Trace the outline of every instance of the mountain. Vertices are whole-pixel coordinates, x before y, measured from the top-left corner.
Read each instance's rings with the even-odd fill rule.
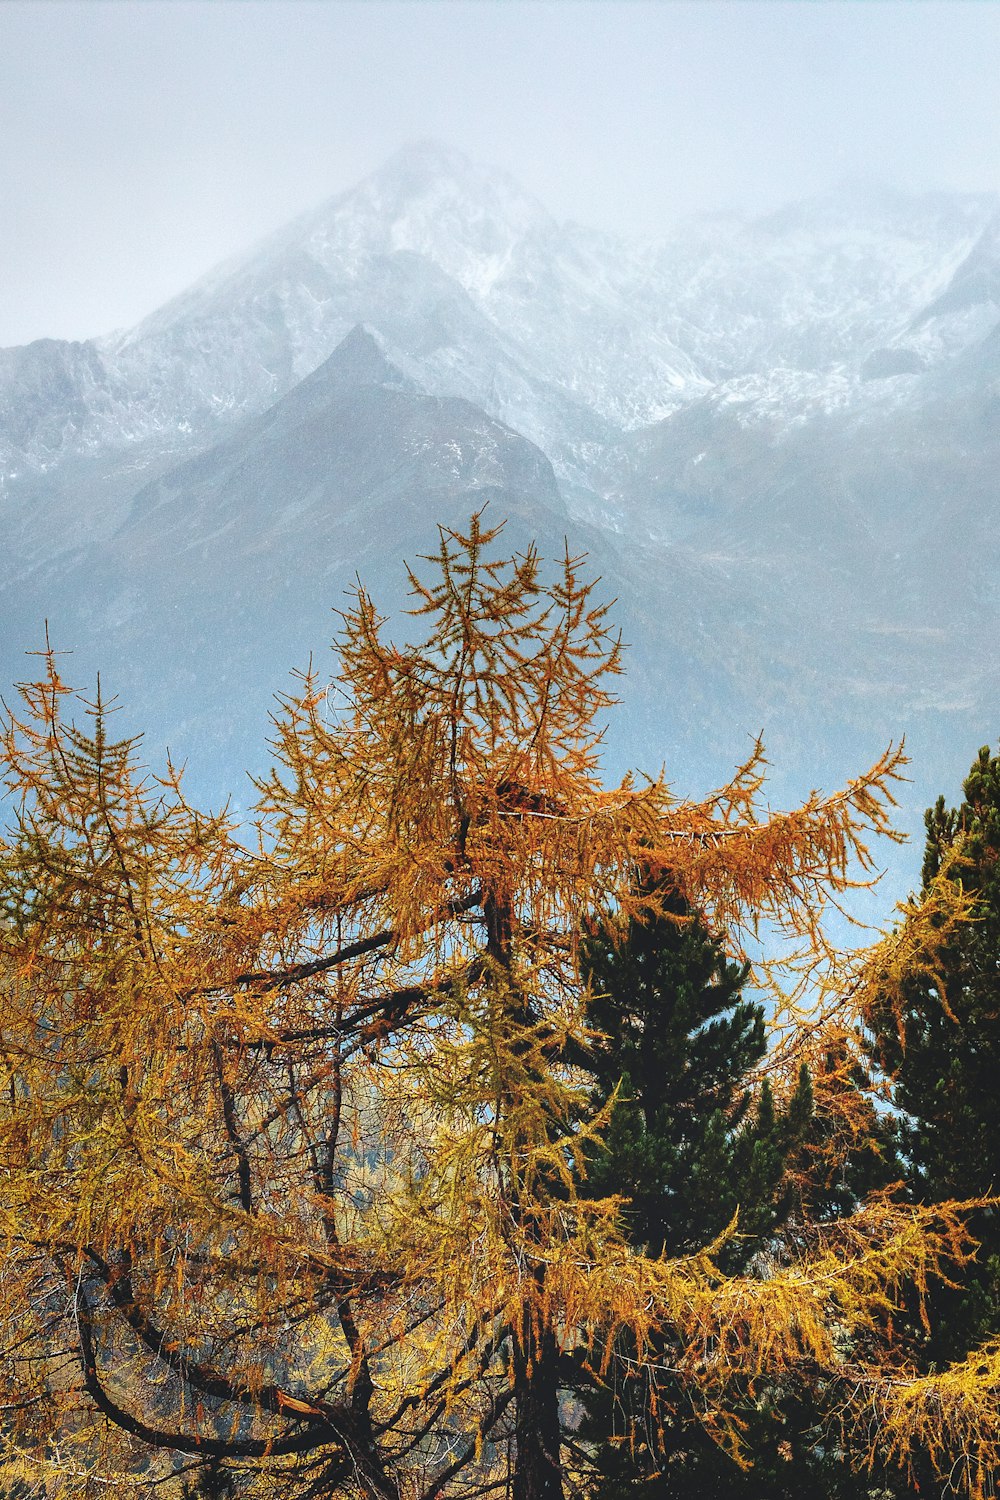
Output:
[[[591,550],[632,644],[613,759],[669,760],[690,786],[723,772],[759,728],[789,772],[786,791],[840,779],[904,730],[922,761],[906,819],[967,762],[970,745],[995,736],[1000,559],[995,526],[1000,394],[1000,201],[991,195],[905,194],[856,183],[753,221],[713,215],[675,226],[658,242],[634,244],[557,220],[506,176],[428,142],[400,152],[380,170],[215,271],[133,329],[81,344],[48,340],[0,353],[0,495],[7,540],[0,566],[5,629],[0,671],[10,681],[48,616],[85,680],[103,656],[156,742],[207,756],[219,785],[259,736],[268,694],[331,633],[330,613],[358,569],[395,606],[401,562],[433,547],[435,521],[456,521],[487,499],[491,514],[511,513],[511,536]]]
[[[362,572],[381,599],[401,604],[404,581],[399,548],[414,559],[435,540],[434,524],[460,523],[486,504],[524,545],[536,531],[551,544],[565,536],[567,517],[551,466],[540,450],[463,399],[432,397],[390,363],[373,335],[359,325],[321,366],[272,406],[229,429],[221,440],[145,485],[134,495],[112,533],[58,553],[6,594],[18,607],[6,622],[22,647],[39,643],[29,624],[46,616],[52,640],[74,651],[66,673],[75,681],[91,679],[104,663],[104,684],[139,711],[155,742],[202,761],[198,784],[216,799],[261,746],[273,693],[290,686],[289,669],[305,666],[311,649],[326,646],[337,624],[333,614]],[[8,651],[4,676],[17,673]]]
[[[0,362],[0,415],[17,408],[19,419],[2,424],[7,462],[48,466],[61,454],[111,445],[175,447],[270,403],[317,366],[359,320],[375,327],[398,363],[436,394],[464,395],[544,446],[568,474],[585,474],[587,444],[667,415],[685,401],[721,388],[743,393],[785,371],[814,377],[801,383],[806,401],[819,382],[837,395],[859,361],[900,336],[911,318],[940,295],[979,241],[998,205],[989,198],[842,193],[755,223],[709,220],[682,226],[658,245],[630,245],[573,225],[561,225],[504,176],[474,166],[456,152],[428,144],[401,151],[381,171],[270,237],[248,255],[224,265],[131,331],[82,345],[34,345]]]

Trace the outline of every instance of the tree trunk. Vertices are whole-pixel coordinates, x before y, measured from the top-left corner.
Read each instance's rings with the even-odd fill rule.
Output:
[[[559,1353],[553,1333],[547,1328],[537,1331],[530,1325],[534,1309],[541,1299],[543,1272],[536,1273],[537,1296],[526,1308],[527,1324],[521,1338],[514,1338],[515,1456],[511,1500],[564,1500],[560,1460],[561,1433],[558,1384]],[[511,964],[513,916],[509,901],[492,890],[484,895],[483,910],[487,934],[487,952],[498,966],[509,972]],[[533,1020],[528,1004],[520,996],[508,996],[510,1023],[516,1028],[530,1028]],[[514,1219],[520,1219],[517,1192],[510,1206]]]
[[[511,1500],[564,1500],[560,1460],[560,1427],[558,1377],[558,1352],[554,1337],[548,1329],[537,1338],[528,1330],[525,1339],[526,1347],[515,1346],[514,1358],[516,1407],[515,1436],[516,1449]]]

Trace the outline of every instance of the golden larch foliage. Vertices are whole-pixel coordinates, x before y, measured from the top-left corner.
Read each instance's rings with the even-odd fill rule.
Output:
[[[5,728],[1,758],[11,817],[3,848],[0,1056],[0,1409],[7,1476],[33,1474],[53,1497],[81,1494],[80,1475],[132,1494],[215,1460],[240,1470],[245,1495],[467,1496],[509,1485],[516,1500],[562,1493],[559,1359],[567,1351],[668,1347],[718,1440],[741,1453],[728,1387],[821,1370],[865,1421],[900,1456],[917,1440],[950,1463],[955,1442],[974,1442],[980,1471],[994,1461],[993,1375],[895,1383],[879,1365],[879,1343],[899,1292],[959,1268],[972,1249],[955,1205],[915,1210],[884,1196],[838,1224],[807,1226],[752,1275],[723,1275],[716,1244],[684,1259],[648,1259],[629,1248],[618,1199],[592,1200],[578,1193],[589,1144],[600,1140],[610,1111],[590,1112],[586,1073],[567,1060],[588,1044],[578,946],[589,922],[622,927],[677,892],[739,947],[764,931],[788,938],[820,1006],[808,1012],[794,978],[771,1061],[776,1078],[829,1045],[831,1027],[863,1012],[865,987],[915,960],[894,937],[845,978],[823,936],[823,911],[872,870],[869,839],[888,833],[898,749],[840,792],[779,814],[765,807],[761,747],[724,788],[701,800],[680,799],[662,778],[599,779],[600,727],[620,664],[620,645],[569,552],[550,577],[533,550],[504,559],[477,515],[465,535],[443,530],[429,581],[411,574],[418,644],[396,646],[363,589],[343,618],[333,685],[310,672],[274,717],[275,770],[262,780],[251,832],[188,806],[178,776],[142,777],[132,741],[113,741],[100,695],[73,724],[52,653]]]

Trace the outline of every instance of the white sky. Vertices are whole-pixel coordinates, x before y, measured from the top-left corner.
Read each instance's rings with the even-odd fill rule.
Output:
[[[761,211],[861,174],[904,188],[1000,189],[1000,0],[662,0],[230,0],[3,0],[0,4],[0,346],[44,336],[80,338],[129,325],[208,269],[299,211],[356,182],[405,142],[430,136],[509,170],[558,216],[630,233],[654,234],[683,213],[721,208]]]

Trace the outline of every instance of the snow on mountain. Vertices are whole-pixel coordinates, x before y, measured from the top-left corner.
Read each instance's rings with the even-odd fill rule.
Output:
[[[904,349],[920,368],[956,354],[956,340],[940,336],[940,299],[976,282],[976,251],[998,209],[989,197],[842,192],[751,223],[709,218],[681,226],[659,244],[634,245],[554,219],[505,175],[473,165],[458,152],[427,143],[401,151],[373,176],[275,233],[247,255],[223,265],[133,329],[84,345],[46,342],[0,356],[0,462],[7,473],[48,470],[68,456],[131,449],[137,461],[198,448],[230,422],[267,406],[320,364],[358,321],[376,330],[398,365],[434,393],[470,399],[544,447],[572,492],[587,490],[594,452],[622,432],[666,418],[685,403],[713,393],[768,412],[785,404],[790,416],[823,400],[878,399],[863,371],[880,348]],[[986,333],[987,303],[979,301],[969,339]]]
[[[326,646],[337,625],[333,615],[361,571],[383,606],[402,602],[406,582],[400,552],[414,561],[434,543],[436,523],[462,524],[487,503],[498,520],[508,516],[514,541],[525,547],[536,534],[550,547],[560,545],[569,522],[550,463],[528,440],[460,398],[433,397],[392,365],[372,334],[358,326],[322,365],[272,406],[227,428],[220,440],[138,488],[115,526],[65,546],[63,537],[52,537],[47,557],[1,589],[5,629],[0,638],[0,677],[8,683],[26,675],[22,652],[39,644],[44,621],[56,646],[72,650],[64,670],[78,684],[102,671],[106,692],[119,694],[155,744],[198,759],[197,787],[212,797],[239,784],[240,770],[262,755],[271,695],[287,685],[289,670]]]
[[[1000,201],[988,195],[908,194],[850,186],[753,221],[708,215],[640,245],[557,220],[507,177],[427,142],[400,152],[381,169],[210,274],[132,329],[82,344],[48,340],[0,353],[0,500],[6,529],[0,576],[8,642],[23,650],[48,613],[96,664],[105,632],[151,722],[166,723],[187,681],[202,736],[219,706],[252,693],[259,625],[294,659],[292,634],[308,634],[358,564],[378,569],[385,541],[412,556],[433,542],[433,524],[494,494],[527,534],[571,535],[600,556],[635,648],[627,687],[631,744],[667,746],[681,756],[764,726],[774,747],[819,770],[845,744],[848,767],[904,728],[938,767],[955,743],[990,735],[1000,679],[992,648],[1000,622],[1000,551],[994,543],[1000,439]],[[259,599],[253,579],[264,568],[271,582]],[[201,658],[215,640],[212,672]]]

